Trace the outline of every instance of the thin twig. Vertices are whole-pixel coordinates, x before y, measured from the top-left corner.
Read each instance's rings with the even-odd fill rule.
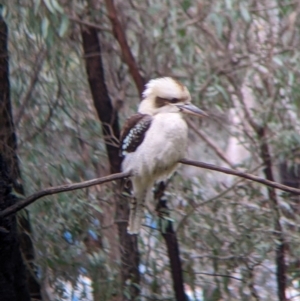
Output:
[[[60,99],[61,93],[61,85],[59,81],[58,82],[58,88],[56,96],[56,100],[52,103],[50,103],[49,107],[49,111],[48,115],[42,125],[38,127],[37,125],[35,132],[34,130],[29,136],[24,138],[24,140],[20,143],[19,148],[22,148],[25,142],[31,141],[32,140],[37,136],[43,132],[49,123],[52,117]]]
[[[69,15],[66,16],[72,21],[76,23],[77,23],[88,26],[89,27],[94,28],[102,32],[107,32],[111,33],[111,29],[106,28],[97,24],[87,21],[81,20],[79,18]]]
[[[198,130],[192,121],[187,120],[187,122],[190,128],[203,140],[208,144],[223,161],[229,166],[233,169],[235,169],[234,164],[230,162],[230,161],[218,146],[208,137],[199,129]]]
[[[38,81],[39,75],[43,65],[44,60],[46,56],[47,52],[45,49],[42,49],[36,58],[36,63],[35,68],[32,75],[26,92],[23,98],[21,99],[20,104],[21,104],[19,109],[16,115],[15,120],[14,122],[16,127],[18,127],[19,123],[30,100],[34,89]]]
[[[240,281],[244,282],[244,280],[240,278],[229,275],[223,274],[210,273],[202,272],[197,272],[193,274],[196,275],[204,275],[216,277],[225,277]]]
[[[239,184],[243,181],[245,180],[243,179],[239,179],[228,188],[220,193],[207,200],[200,203],[194,206],[187,212],[179,222],[177,226],[176,232],[182,227],[184,223],[194,212],[198,210],[198,208],[205,205],[205,204],[213,202],[213,201],[218,199],[225,195],[232,190]]]

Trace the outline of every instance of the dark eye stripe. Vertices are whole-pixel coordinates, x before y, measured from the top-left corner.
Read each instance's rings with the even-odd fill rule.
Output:
[[[157,108],[158,108],[162,107],[168,103],[171,103],[173,104],[184,101],[182,99],[174,98],[170,99],[164,98],[157,96],[155,100],[155,104]]]
[[[155,104],[157,108],[163,107],[166,103],[168,100],[164,98],[157,96],[155,100]]]

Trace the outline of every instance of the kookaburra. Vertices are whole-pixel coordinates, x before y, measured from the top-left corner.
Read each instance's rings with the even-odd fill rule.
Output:
[[[129,118],[125,124],[121,134],[120,149],[121,153],[124,158],[122,165],[122,171],[132,173],[131,179],[133,190],[133,196],[130,207],[130,214],[128,226],[128,233],[136,235],[139,231],[144,212],[145,201],[151,200],[152,196],[152,188],[155,182],[160,181],[164,181],[173,174],[176,168],[179,160],[183,158],[186,150],[187,144],[188,129],[186,122],[183,117],[184,114],[192,114],[202,117],[207,115],[191,103],[191,97],[189,92],[185,86],[176,80],[170,77],[164,77],[151,80],[147,83],[144,91],[142,95],[143,98],[138,109],[138,113]]]

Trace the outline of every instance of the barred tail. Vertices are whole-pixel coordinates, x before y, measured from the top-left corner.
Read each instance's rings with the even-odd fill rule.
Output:
[[[135,197],[133,197],[130,204],[130,213],[127,231],[128,231],[129,234],[138,234],[141,227],[143,217],[144,213],[144,206],[145,202],[144,199],[139,199]]]
[[[137,189],[141,187],[136,187],[135,183],[133,183],[134,197],[132,197],[130,205],[130,213],[127,231],[128,231],[129,234],[138,234],[141,227],[142,221],[144,214],[145,202],[147,198],[151,197],[151,187],[149,187],[141,189]]]

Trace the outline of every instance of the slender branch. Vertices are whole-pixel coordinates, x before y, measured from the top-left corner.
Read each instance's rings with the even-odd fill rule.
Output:
[[[42,68],[44,60],[46,57],[47,51],[43,48],[39,53],[36,58],[35,57],[36,63],[35,68],[31,77],[31,79],[26,92],[24,96],[21,100],[20,102],[21,104],[15,118],[15,126],[18,127],[24,113],[26,106],[27,108],[28,103],[30,100],[35,87],[38,81],[40,72]]]
[[[230,162],[230,161],[222,151],[209,137],[204,134],[201,130],[197,129],[193,122],[187,120],[187,123],[190,128],[203,140],[210,146],[219,157],[220,158],[229,166],[233,169],[235,169],[234,164]]]
[[[192,206],[192,207],[183,217],[179,222],[177,226],[176,233],[182,227],[184,223],[191,215],[197,211],[199,207],[204,206],[204,205],[212,202],[217,199],[218,199],[234,189],[237,185],[244,181],[244,179],[239,179],[228,188],[220,193],[219,193],[211,198],[200,203],[196,205]]]
[[[202,272],[195,272],[194,275],[203,275],[215,277],[225,277],[240,281],[244,282],[244,280],[240,278],[229,275],[223,274],[210,273]],[[184,271],[187,273],[189,272]]]
[[[118,18],[118,14],[113,0],[105,0],[106,6],[108,12],[108,16],[111,22],[113,30],[113,33],[120,46],[121,51],[125,61],[129,69],[129,71],[135,83],[140,95],[142,94],[144,87],[145,83],[144,79],[139,71],[138,66],[129,46],[124,32],[124,26],[122,26]]]
[[[260,183],[264,185],[282,190],[288,192],[295,194],[300,194],[300,189],[293,188],[273,181],[267,180],[263,178],[250,174],[235,170],[229,169],[230,168],[221,167],[211,164],[185,159],[181,159],[179,162],[186,165],[189,165],[206,169],[218,171],[227,174],[229,174],[244,178],[252,181]]]
[[[97,185],[131,176],[131,173],[116,173],[108,176],[78,183],[72,184],[67,184],[55,187],[51,187],[40,191],[26,198],[21,200],[17,203],[0,212],[0,218],[3,218],[15,213],[32,203],[38,199],[48,195],[85,188],[90,186]],[[267,180],[254,175],[231,169],[197,161],[194,161],[186,159],[182,159],[178,162],[183,164],[202,168],[217,171],[222,173],[234,175],[243,178],[271,187],[295,194],[300,195],[300,189],[293,188],[276,182]]]
[[[49,111],[48,115],[45,119],[45,120],[41,126],[37,126],[35,130],[27,137],[24,138],[21,142],[19,146],[20,150],[23,147],[24,143],[25,143],[32,140],[37,136],[43,132],[49,123],[50,122],[55,110],[58,105],[60,99],[61,93],[61,84],[59,80],[58,83],[58,89],[56,95],[56,100],[49,104]]]
[[[111,30],[99,25],[92,22],[82,20],[74,16],[68,15],[67,15],[70,20],[76,23],[77,23],[88,26],[88,27],[96,29],[103,32],[107,32],[111,33]]]
[[[59,193],[69,191],[80,189],[92,186],[97,185],[116,180],[121,179],[125,177],[129,177],[131,173],[116,173],[108,176],[90,180],[78,183],[72,184],[65,184],[60,186],[52,187],[39,191],[24,199],[21,199],[20,201],[13,205],[0,212],[0,218],[3,218],[15,213],[42,197]]]

